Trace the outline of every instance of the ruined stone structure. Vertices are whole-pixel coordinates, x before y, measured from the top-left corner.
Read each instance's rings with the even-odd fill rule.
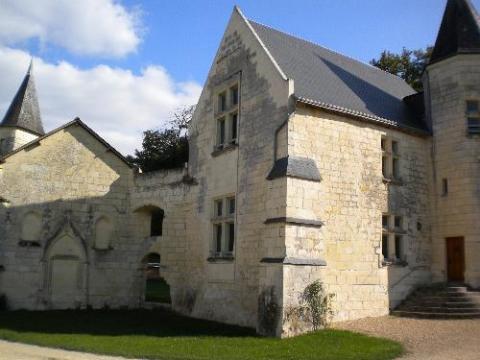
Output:
[[[305,288],[318,279],[332,295],[333,321],[385,315],[418,286],[435,282],[457,281],[480,288],[480,225],[475,221],[480,212],[479,162],[480,156],[480,27],[477,15],[469,0],[448,0],[441,28],[424,79],[425,92],[418,93],[399,78],[319,46],[249,20],[235,7],[213,63],[190,126],[190,158],[185,169],[140,174],[115,150],[78,119],[48,133],[43,132],[30,70],[0,126],[3,156],[0,167],[0,293],[5,294],[11,307],[31,309],[144,306],[144,257],[152,251],[160,255],[160,273],[170,286],[173,309],[188,315],[256,328],[262,335],[289,336],[309,330],[312,326],[297,311]]]

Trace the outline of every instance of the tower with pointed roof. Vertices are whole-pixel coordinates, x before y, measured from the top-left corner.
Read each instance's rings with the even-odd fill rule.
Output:
[[[430,62],[425,71],[424,80],[426,110],[432,133],[433,178],[432,225],[432,272],[434,281],[453,280],[466,283],[472,286],[480,286],[480,268],[479,264],[480,244],[477,240],[480,236],[480,189],[478,181],[480,174],[480,20],[477,12],[470,0],[448,0]],[[455,262],[460,268],[455,271],[451,267]],[[461,260],[451,258],[457,252]],[[452,270],[458,273],[452,275]]]
[[[5,155],[14,150],[38,137],[44,135],[44,133],[33,74],[33,64],[31,62],[27,72],[3,119],[0,124],[0,156]]]

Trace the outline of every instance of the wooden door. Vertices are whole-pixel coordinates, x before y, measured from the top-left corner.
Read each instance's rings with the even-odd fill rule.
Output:
[[[456,237],[454,238],[446,238],[447,252],[447,271],[448,281],[462,282],[464,281],[465,261],[464,237]]]

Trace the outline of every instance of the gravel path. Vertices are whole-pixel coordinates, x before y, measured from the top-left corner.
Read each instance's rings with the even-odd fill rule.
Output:
[[[378,318],[370,318],[333,324],[335,328],[343,329],[392,339],[403,343],[407,350],[408,354],[400,359],[405,360],[480,360],[480,320],[441,320],[415,319],[387,316]]]
[[[103,356],[78,352],[68,351],[58,349],[54,349],[18,343],[9,342],[0,340],[0,359],[3,360],[124,360],[124,358]]]

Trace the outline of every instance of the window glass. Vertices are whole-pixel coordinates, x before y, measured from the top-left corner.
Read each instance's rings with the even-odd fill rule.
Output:
[[[474,100],[467,100],[466,103],[466,108],[467,114],[476,114],[480,111],[479,102]]]
[[[232,141],[237,139],[237,120],[238,116],[237,113],[233,113],[231,117],[231,139]]]
[[[480,134],[480,118],[476,118],[470,117],[468,119],[468,130],[469,134]]]
[[[223,214],[223,202],[222,200],[219,200],[215,201],[215,216],[217,217],[221,217]]]
[[[403,251],[402,236],[400,235],[395,235],[395,255],[397,259],[403,259]]]
[[[388,221],[389,216],[387,215],[383,215],[382,218],[382,228],[386,230],[389,228]]]
[[[232,106],[233,105],[237,105],[239,101],[238,100],[239,95],[238,86],[235,86],[230,89],[231,99]]]
[[[222,225],[220,224],[216,224],[215,227],[215,249],[216,253],[221,253],[222,249]]]
[[[217,145],[220,146],[224,145],[225,141],[225,118],[219,118],[217,124],[217,132],[218,130],[217,139]]]
[[[218,97],[218,105],[219,111],[225,111],[227,106],[226,105],[226,94],[224,93],[220,93]]]
[[[400,172],[399,159],[394,158],[392,161],[392,174],[394,179],[399,179],[400,177]]]
[[[398,155],[399,151],[398,146],[398,142],[396,141],[392,141],[392,153],[396,155]]]
[[[229,214],[234,214],[235,212],[235,198],[230,198],[229,201]]]
[[[397,230],[402,228],[402,217],[400,216],[395,216],[394,219],[394,226],[396,230],[397,228]]]
[[[229,236],[228,241],[228,247],[227,251],[230,253],[232,253],[234,249],[235,233],[235,227],[234,223],[228,223],[228,232]]]
[[[387,234],[383,234],[382,237],[382,254],[385,259],[389,258],[388,257],[388,236]]]

